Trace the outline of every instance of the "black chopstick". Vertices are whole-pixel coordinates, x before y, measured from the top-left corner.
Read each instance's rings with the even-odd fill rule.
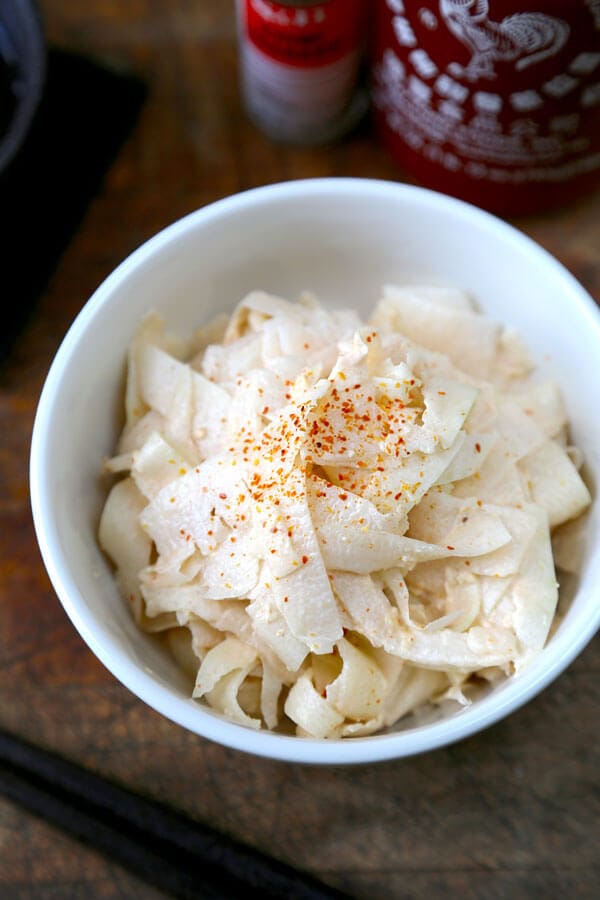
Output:
[[[232,839],[164,805],[135,793],[55,754],[0,730],[0,793],[11,800],[106,855],[160,890],[179,898],[201,898],[205,900],[232,900],[252,898],[285,898],[289,900],[341,900],[345,895],[310,876]]]

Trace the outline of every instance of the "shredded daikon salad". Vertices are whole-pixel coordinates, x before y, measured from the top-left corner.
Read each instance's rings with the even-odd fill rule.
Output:
[[[122,476],[111,488],[100,522],[100,544],[116,566],[119,585],[141,629],[162,633],[176,659],[189,674],[194,696],[236,723],[322,739],[364,735],[387,728],[406,715],[446,700],[467,705],[480,687],[516,673],[544,648],[555,613],[558,594],[550,531],[583,512],[591,497],[579,474],[580,456],[569,444],[565,411],[557,385],[539,377],[518,335],[479,313],[464,292],[447,287],[386,287],[367,325],[353,311],[326,309],[310,294],[293,303],[257,290],[243,299],[231,317],[220,317],[185,341],[172,337],[156,314],[146,318],[129,351],[125,427],[107,470]]]

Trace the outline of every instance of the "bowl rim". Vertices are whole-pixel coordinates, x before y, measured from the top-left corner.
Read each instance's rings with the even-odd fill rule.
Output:
[[[280,182],[239,192],[201,207],[166,226],[132,252],[101,283],[72,322],[55,355],[45,380],[35,415],[30,454],[30,495],[35,531],[42,558],[55,591],[67,615],[89,648],[117,680],[154,710],[193,733],[227,747],[274,760],[311,764],[362,764],[412,756],[456,742],[483,730],[524,705],[551,683],[573,661],[600,628],[600,604],[595,615],[578,624],[577,632],[561,635],[560,627],[541,655],[519,675],[504,682],[493,694],[450,716],[422,726],[349,739],[323,740],[276,734],[264,729],[257,731],[232,722],[189,698],[177,697],[152,674],[138,666],[98,623],[74,582],[63,554],[54,521],[47,472],[49,464],[46,450],[52,427],[52,411],[73,351],[97,313],[129,276],[159,251],[176,241],[188,231],[257,204],[312,195],[360,196],[396,193],[400,202],[404,198],[476,220],[479,226],[526,250],[543,265],[551,268],[598,336],[600,347],[600,311],[587,291],[561,263],[537,243],[509,223],[469,203],[420,187],[378,179],[329,177]]]

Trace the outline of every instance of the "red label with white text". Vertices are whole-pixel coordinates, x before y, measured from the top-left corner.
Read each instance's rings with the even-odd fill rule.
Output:
[[[267,0],[245,0],[247,36],[254,46],[272,60],[297,68],[315,68],[333,63],[357,49],[363,41],[365,3],[361,0],[335,0],[304,6],[295,6]]]
[[[576,182],[584,189],[600,176],[600,0],[422,0],[413,4],[396,0],[376,0],[372,76],[375,119],[382,135],[403,167],[428,186],[451,193],[504,214],[527,212],[569,199]]]

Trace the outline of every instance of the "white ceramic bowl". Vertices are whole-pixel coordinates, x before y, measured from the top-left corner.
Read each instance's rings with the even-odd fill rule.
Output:
[[[351,306],[368,314],[383,283],[428,282],[457,285],[474,293],[487,313],[520,329],[538,359],[555,373],[566,397],[575,440],[584,453],[593,488],[600,476],[600,428],[597,366],[600,355],[600,314],[592,299],[557,261],[517,230],[478,209],[424,189],[371,180],[321,179],[273,185],[233,196],[202,209],[173,224],[138,249],[109,276],[81,311],[56,355],[40,399],[31,449],[31,494],[37,537],[54,588],[78,631],[104,665],[137,696],[170,719],[207,738],[238,749],[273,758],[314,763],[355,763],[407,756],[459,740],[495,722],[533,697],[571,662],[600,626],[600,556],[593,553],[600,540],[599,507],[592,510],[581,575],[565,617],[543,652],[531,666],[467,708],[420,727],[405,727],[393,733],[339,741],[319,741],[253,731],[227,721],[189,698],[187,681],[153,638],[139,632],[116,589],[112,573],[96,542],[96,528],[105,490],[99,476],[102,456],[113,451],[119,427],[126,348],[143,315],[152,308],[163,314],[172,329],[184,331],[231,307],[250,289],[259,287],[291,297],[308,287],[330,304]]]

